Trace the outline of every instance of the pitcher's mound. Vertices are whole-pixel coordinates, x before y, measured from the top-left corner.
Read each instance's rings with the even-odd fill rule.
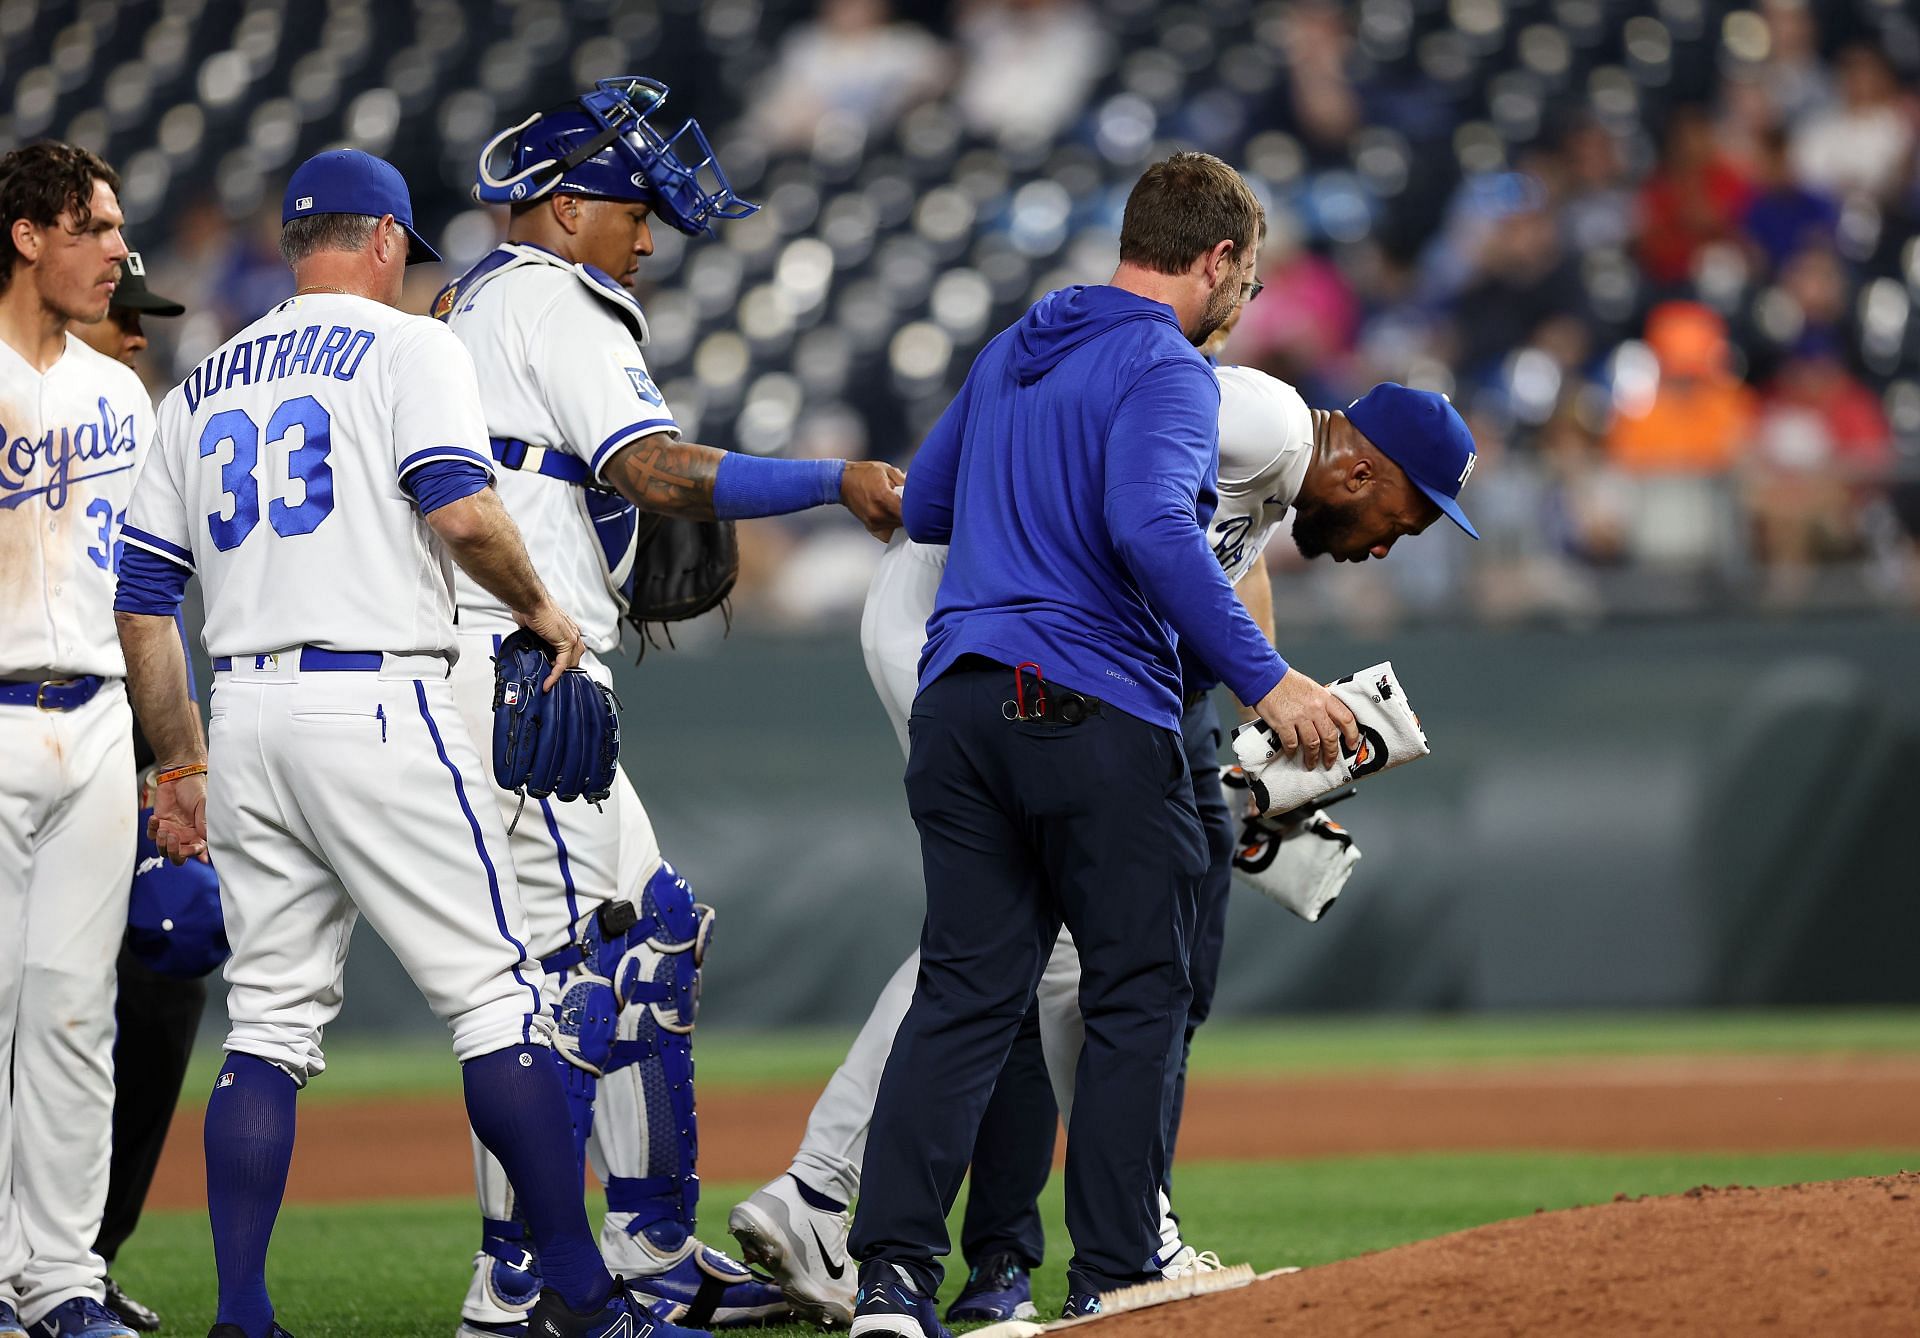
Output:
[[[1702,1187],[1674,1197],[1627,1200],[1507,1221],[1262,1282],[1248,1288],[1121,1316],[1088,1325],[1088,1337],[1310,1335],[1314,1338],[1393,1335],[1644,1334],[1920,1335],[1920,1174],[1902,1174],[1773,1188]]]

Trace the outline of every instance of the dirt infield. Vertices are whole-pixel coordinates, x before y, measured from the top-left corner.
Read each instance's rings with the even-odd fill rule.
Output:
[[[1676,1197],[1617,1202],[1506,1221],[1257,1283],[1251,1288],[1099,1320],[1072,1331],[1090,1338],[1236,1338],[1240,1335],[1312,1334],[1316,1338],[1387,1338],[1459,1334],[1805,1334],[1839,1338],[1920,1334],[1920,1175],[1906,1174],[1778,1188],[1700,1188]]]
[[[1194,1083],[1182,1129],[1180,1156],[1189,1159],[1266,1159],[1464,1149],[1627,1151],[1769,1151],[1912,1146],[1920,1129],[1920,1061],[1909,1059],[1741,1059],[1594,1063],[1462,1068],[1386,1075]],[[299,1203],[452,1196],[472,1192],[464,1115],[457,1097],[312,1104],[301,1111],[288,1198]],[[769,1178],[785,1167],[803,1129],[816,1090],[784,1087],[756,1093],[730,1089],[701,1100],[701,1172],[709,1181]],[[180,1110],[149,1201],[154,1208],[196,1207],[204,1202],[199,1109]]]

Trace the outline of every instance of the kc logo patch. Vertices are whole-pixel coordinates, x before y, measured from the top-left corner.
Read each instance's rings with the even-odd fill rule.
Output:
[[[1471,475],[1477,462],[1477,452],[1469,454],[1457,481],[1456,490],[1464,485]]]
[[[663,396],[644,368],[634,367],[625,367],[624,371],[637,395],[645,401],[658,405],[663,405]]]

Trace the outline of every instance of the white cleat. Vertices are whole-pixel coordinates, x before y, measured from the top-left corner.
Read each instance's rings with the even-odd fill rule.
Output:
[[[1182,1243],[1174,1256],[1162,1266],[1162,1276],[1169,1281],[1194,1275],[1220,1271],[1224,1266],[1218,1255],[1212,1251],[1198,1252]]]
[[[772,1275],[797,1316],[818,1324],[848,1326],[853,1322],[858,1271],[847,1253],[852,1214],[815,1208],[801,1197],[791,1176],[783,1175],[735,1206],[727,1221],[746,1261]]]

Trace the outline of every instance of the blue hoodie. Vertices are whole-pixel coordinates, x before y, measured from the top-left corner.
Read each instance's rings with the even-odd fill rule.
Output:
[[[1170,307],[1109,286],[1085,286],[1051,292],[981,351],[959,393],[911,461],[903,504],[906,529],[915,541],[951,545],[919,669],[922,688],[969,652],[1011,665],[1035,661],[1046,677],[1171,731],[1179,728],[1183,682],[1176,647],[1181,639],[1244,702],[1258,702],[1287,670],[1240,604],[1205,539],[1204,527],[1215,509],[1220,393],[1212,370],[1184,336]]]

